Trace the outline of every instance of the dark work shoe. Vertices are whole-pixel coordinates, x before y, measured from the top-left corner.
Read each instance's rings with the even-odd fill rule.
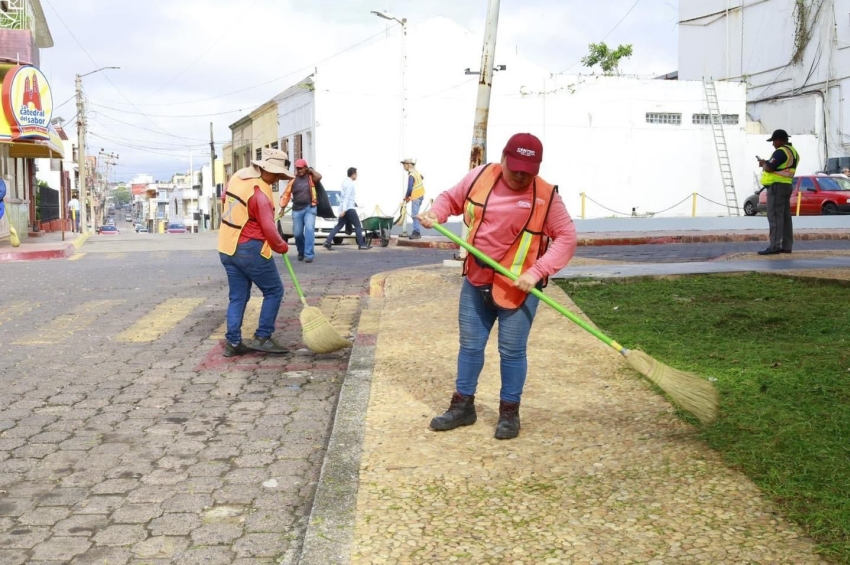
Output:
[[[360,245],[359,247],[358,245],[358,250],[368,250],[372,248],[372,246],[370,245]]]
[[[326,242],[323,243],[323,247],[328,250],[331,251],[335,250],[334,249],[331,243],[326,241]]]
[[[224,357],[230,357],[243,355],[249,352],[250,348],[244,344],[241,340],[238,344],[234,345],[228,342],[226,344],[223,352]]]
[[[495,435],[495,439],[511,439],[515,438],[519,435],[520,427],[519,407],[521,403],[515,402],[500,401],[499,412],[499,420],[496,428]]]
[[[409,239],[417,239],[421,238],[421,234],[417,231],[414,231],[409,237]]]
[[[311,263],[313,262],[313,258],[307,258],[303,261],[306,263]]]
[[[454,429],[461,426],[466,426],[474,424],[477,420],[477,416],[474,404],[474,395],[464,396],[457,392],[452,395],[449,410],[442,415],[433,418],[430,424],[431,429],[438,431],[446,431]]]
[[[299,261],[303,261],[304,259],[304,255],[302,254],[298,254],[297,256],[297,260]]]
[[[289,353],[289,350],[270,337],[265,338],[261,338],[254,336],[253,340],[250,341],[247,346],[251,349],[267,353],[278,354],[284,354]]]
[[[756,252],[760,255],[768,255],[779,254],[781,250],[776,250],[767,248],[769,249],[767,249]]]
[[[792,253],[792,250],[790,249],[780,249],[780,253],[788,254]]]

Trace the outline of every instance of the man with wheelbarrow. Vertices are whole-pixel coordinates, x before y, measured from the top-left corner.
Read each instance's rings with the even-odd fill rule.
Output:
[[[355,182],[357,178],[357,169],[351,166],[347,172],[348,178],[342,183],[341,187],[339,213],[338,215],[339,219],[336,225],[331,231],[323,245],[328,251],[333,251],[333,240],[339,231],[345,228],[346,224],[353,226],[359,250],[366,250],[371,249],[371,245],[367,244],[364,238],[360,220],[356,208],[356,193]]]
[[[574,254],[577,242],[575,227],[561,198],[553,186],[538,176],[543,150],[540,140],[527,132],[512,136],[503,150],[501,162],[485,165],[472,170],[453,188],[439,196],[431,209],[417,217],[423,226],[430,229],[437,223],[443,224],[450,216],[463,214],[469,233],[467,241],[505,267],[520,275],[515,283],[469,254],[464,265],[465,280],[461,292],[459,306],[459,328],[460,346],[457,361],[458,373],[448,412],[432,419],[430,426],[436,432],[474,424],[477,418],[474,402],[479,376],[483,368],[485,347],[495,320],[499,321],[498,337],[501,377],[499,418],[495,433],[496,439],[511,439],[518,436],[520,429],[519,407],[527,373],[527,341],[539,301],[530,291],[545,286],[548,277],[565,267]]]
[[[222,197],[223,205],[218,242],[220,259],[226,271],[229,284],[229,302],[226,319],[227,323],[225,357],[242,355],[252,350],[275,354],[288,353],[287,349],[271,337],[275,329],[275,323],[284,295],[284,288],[271,252],[286,254],[288,247],[279,234],[274,223],[274,203],[271,186],[278,181],[294,178],[288,171],[289,162],[287,153],[273,149],[263,149],[262,160],[252,161],[252,165],[236,172],[229,182]],[[258,326],[252,340],[247,344],[242,341],[241,326],[253,283],[264,293]]]

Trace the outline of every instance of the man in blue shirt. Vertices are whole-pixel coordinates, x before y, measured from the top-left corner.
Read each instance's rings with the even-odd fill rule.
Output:
[[[341,190],[339,212],[339,219],[336,225],[332,230],[327,239],[322,245],[329,251],[333,250],[332,242],[337,233],[345,227],[346,223],[351,224],[354,228],[359,250],[366,250],[371,249],[371,245],[367,245],[363,236],[361,224],[356,209],[355,190],[356,192],[355,182],[357,178],[357,169],[351,166],[347,172],[348,178],[344,180],[341,186]]]

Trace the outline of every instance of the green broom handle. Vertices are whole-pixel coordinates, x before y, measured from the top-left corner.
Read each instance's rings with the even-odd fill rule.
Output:
[[[282,255],[287,268],[294,285],[299,296],[304,306],[306,307],[307,303],[302,290],[298,281],[295,274],[294,270],[290,261],[287,254],[282,254]]]
[[[619,352],[624,355],[629,351],[618,343],[584,321],[573,313],[569,311],[560,304],[536,288],[532,288],[531,293],[579,326]],[[488,256],[454,234],[438,223],[434,223],[433,228],[466,250],[504,276],[516,281],[519,277]]]

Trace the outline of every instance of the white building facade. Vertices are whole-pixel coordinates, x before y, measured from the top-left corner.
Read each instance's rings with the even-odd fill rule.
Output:
[[[840,158],[842,166],[850,164],[850,115],[850,101],[847,97],[850,77],[850,0],[820,0],[816,2],[789,0],[679,0],[679,79],[700,80],[704,77],[746,83],[748,88],[748,111],[751,120],[760,122],[764,130],[785,129],[793,136],[806,134],[818,137],[816,151],[804,157],[803,161],[818,169],[838,170]]]
[[[589,218],[628,215],[689,216],[693,213],[693,193],[697,194],[697,216],[728,216],[703,82],[647,78],[553,75],[517,57],[509,45],[496,53],[495,64],[507,66],[494,74],[488,133],[488,161],[499,161],[502,147],[513,133],[530,132],[541,138],[545,147],[541,177],[558,186],[572,216]],[[426,202],[455,185],[468,172],[482,39],[446,18],[437,18],[409,28],[406,46],[406,87],[402,97],[400,29],[391,29],[382,40],[320,64],[313,73],[274,98],[278,112],[278,144],[293,160],[304,158],[323,175],[326,189],[337,190],[349,166],[359,169],[357,202],[368,215],[396,215],[407,181],[399,161],[408,156],[416,158],[426,184]],[[729,81],[716,86],[739,204],[753,191],[757,169],[755,155],[768,155],[771,149],[758,127],[748,123],[746,84]],[[794,139],[803,156],[814,151],[813,136]],[[803,173],[807,164],[815,171],[815,162],[804,158]]]

